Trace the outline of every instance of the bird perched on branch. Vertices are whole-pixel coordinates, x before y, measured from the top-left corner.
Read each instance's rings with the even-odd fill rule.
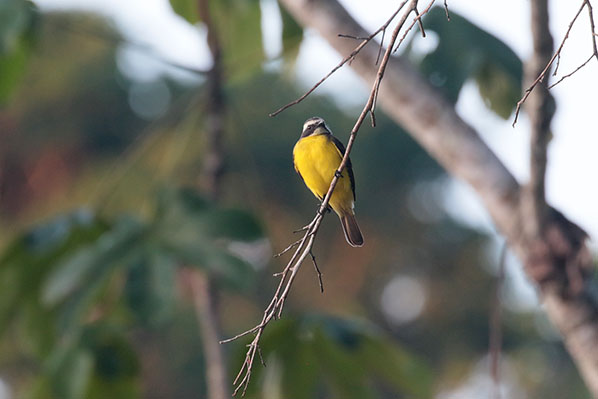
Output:
[[[294,167],[306,185],[318,199],[323,200],[329,189],[332,180],[344,156],[345,148],[341,142],[333,135],[323,119],[319,117],[313,117],[305,121],[301,135],[293,150]],[[355,182],[351,163],[349,159],[340,177],[329,201],[329,205],[339,216],[347,242],[354,247],[361,247],[364,242],[360,229],[356,221],[354,212],[355,190]]]

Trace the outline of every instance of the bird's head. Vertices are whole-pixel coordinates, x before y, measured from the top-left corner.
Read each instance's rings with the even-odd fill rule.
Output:
[[[307,119],[304,123],[302,132],[301,137],[307,137],[313,135],[326,134],[330,134],[330,131],[325,122],[323,118],[319,117],[314,117]]]

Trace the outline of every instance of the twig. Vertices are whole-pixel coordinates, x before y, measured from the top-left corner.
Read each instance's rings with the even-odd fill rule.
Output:
[[[515,117],[512,125],[513,127],[516,125],[522,104],[525,102],[538,83],[544,79],[548,70],[549,70],[555,60],[560,54],[565,43],[569,36],[571,30],[576,20],[588,2],[588,0],[583,0],[581,6],[572,20],[569,25],[565,35],[557,50],[554,54],[541,73],[537,77],[533,82],[525,91],[523,96],[517,103],[515,113]]]
[[[340,34],[337,36],[360,40],[364,40],[358,46],[325,76],[304,94],[300,97],[269,114],[270,117],[274,117],[288,108],[301,102],[321,85],[327,79],[345,64],[353,59],[361,50],[367,44],[377,35],[385,30],[408,1],[409,0],[404,0],[397,9],[386,22],[376,31],[366,38],[360,38],[353,36]]]
[[[384,41],[386,29],[385,28],[382,32],[382,35],[380,44],[376,60],[375,65],[378,65],[379,60],[382,52]]]
[[[444,0],[444,7],[446,16],[448,21],[452,20],[450,18],[450,17],[447,1],[448,0]]]
[[[593,9],[589,1],[590,0],[586,0],[586,3],[588,8],[590,27],[592,35],[591,38],[592,38],[593,54],[596,58],[598,61],[598,49],[597,38],[598,34],[596,32],[595,28],[595,24],[593,14]]]
[[[556,76],[558,72],[558,70],[560,66],[561,55],[559,52],[557,56],[556,64],[555,68],[552,74],[552,76]]]
[[[339,37],[352,39],[357,40],[368,40],[371,38],[367,37],[360,37],[344,34],[338,34]]]
[[[570,73],[563,76],[555,83],[554,83],[547,87],[549,88],[547,89],[551,89],[560,83],[567,78],[571,77],[573,75],[588,64],[595,56],[593,53],[589,58],[580,65],[573,71]]]
[[[251,373],[256,352],[260,352],[259,343],[264,330],[272,319],[280,318],[284,309],[284,305],[297,274],[306,257],[310,255],[318,273],[321,291],[323,288],[321,274],[317,266],[312,250],[315,238],[323,219],[326,210],[334,189],[348,161],[357,133],[374,104],[376,96],[393,48],[397,40],[398,34],[409,16],[416,8],[418,0],[410,0],[410,7],[401,17],[393,33],[388,46],[380,63],[376,77],[368,99],[351,132],[343,158],[331,182],[327,193],[318,209],[314,218],[305,228],[305,233],[297,245],[293,255],[281,273],[279,273],[280,281],[269,304],[264,311],[261,322],[256,326],[232,338],[220,342],[222,343],[229,342],[254,332],[255,335],[247,350],[245,359],[238,374],[233,383],[236,387],[233,396],[242,390],[244,396],[251,377]],[[349,55],[341,65],[355,55]],[[391,22],[392,18],[384,25],[386,26]],[[429,11],[429,6],[422,15]],[[365,41],[358,48],[363,48]],[[393,18],[397,15],[398,11],[393,14]],[[291,104],[280,110],[285,110]],[[377,32],[379,32],[384,28],[380,28]],[[401,5],[400,10],[406,2]]]
[[[322,278],[322,274],[320,270],[316,261],[316,259],[312,251],[310,249],[310,254],[312,261],[313,264],[318,277],[321,293],[324,293],[324,290]]]
[[[300,239],[291,244],[282,251],[279,253],[274,255],[274,258],[277,258],[281,256],[293,248],[301,243],[302,239]],[[278,273],[274,275],[276,276]],[[295,231],[298,232],[300,231]]]
[[[422,32],[422,37],[425,38],[426,36],[423,24],[421,20],[420,15],[417,9],[414,9],[414,12],[417,18],[418,24],[420,28],[421,34]]]
[[[407,35],[411,30],[415,24],[415,23],[420,22],[422,16],[426,14],[430,9],[431,7],[435,2],[435,0],[432,0],[428,5],[424,11],[424,12],[416,16],[403,35],[396,46],[393,52],[396,52],[402,43],[405,39]]]
[[[493,308],[491,316],[490,325],[489,348],[491,364],[491,374],[494,386],[494,399],[501,399],[500,388],[500,360],[502,340],[502,330],[501,326],[502,312],[502,307],[501,294],[505,276],[505,262],[508,247],[506,241],[502,247],[499,260],[499,265],[498,274],[496,282]]]

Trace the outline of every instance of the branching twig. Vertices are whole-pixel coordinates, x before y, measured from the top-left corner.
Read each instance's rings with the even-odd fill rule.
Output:
[[[574,24],[581,13],[584,7],[588,6],[590,15],[592,33],[595,34],[592,10],[589,0],[583,0],[579,9],[572,20],[569,24],[567,31],[557,50],[542,71],[525,91],[523,96],[517,103],[515,113],[515,117],[512,126],[514,127],[517,122],[521,107],[538,84],[539,82],[543,81],[550,68],[556,60],[560,58],[561,52],[565,43],[568,38]],[[598,61],[598,51],[596,51],[596,42],[595,37],[593,37],[594,53]],[[580,69],[579,67],[576,71]]]
[[[570,77],[576,73],[581,69],[587,65],[595,56],[595,54],[591,54],[589,58],[576,68],[575,70],[570,73],[563,76],[556,82],[547,87],[549,88],[547,89],[551,89],[560,83],[564,80]]]
[[[414,19],[401,38],[395,48],[394,52],[396,52],[406,37],[409,32],[417,22],[421,23],[421,17],[427,13],[435,2],[435,0],[432,0],[428,5],[422,14],[418,14]],[[422,31],[423,29],[423,24],[422,26]]]
[[[283,251],[284,253],[296,246],[295,251],[282,272],[278,274],[280,281],[269,304],[264,311],[261,322],[256,326],[232,338],[220,342],[225,343],[253,333],[255,335],[247,350],[245,359],[238,374],[233,383],[236,387],[233,395],[242,390],[243,396],[251,378],[251,374],[256,352],[259,353],[260,349],[259,343],[265,328],[272,319],[280,318],[287,298],[297,273],[306,257],[310,255],[317,272],[320,284],[320,288],[323,292],[323,286],[320,272],[312,252],[315,237],[319,229],[332,194],[340,176],[346,165],[357,134],[367,115],[372,112],[378,90],[392,51],[400,31],[411,13],[415,11],[418,1],[411,0],[409,8],[401,17],[392,35],[381,62],[367,102],[352,129],[343,158],[331,182],[329,189],[313,219],[305,228],[303,237]],[[353,58],[367,42],[364,41],[330,73],[332,73],[349,60]],[[386,28],[406,3],[405,1],[388,21],[374,34],[369,37],[368,41]],[[302,97],[277,111],[273,114],[281,112],[285,109],[299,102],[313,91],[324,80],[322,80]],[[430,8],[433,1],[420,16],[426,13]],[[408,29],[411,29],[414,24],[411,24]]]

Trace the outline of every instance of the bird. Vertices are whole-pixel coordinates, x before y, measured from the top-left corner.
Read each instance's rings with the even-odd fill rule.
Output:
[[[301,135],[293,149],[293,161],[295,169],[307,187],[321,202],[325,198],[332,180],[344,156],[345,147],[331,132],[323,118],[319,117],[311,117],[305,121]],[[355,195],[355,181],[350,158],[340,177],[329,201],[329,205],[335,212],[339,216],[346,240],[352,247],[361,247],[364,242],[362,234],[356,220],[354,211]]]

